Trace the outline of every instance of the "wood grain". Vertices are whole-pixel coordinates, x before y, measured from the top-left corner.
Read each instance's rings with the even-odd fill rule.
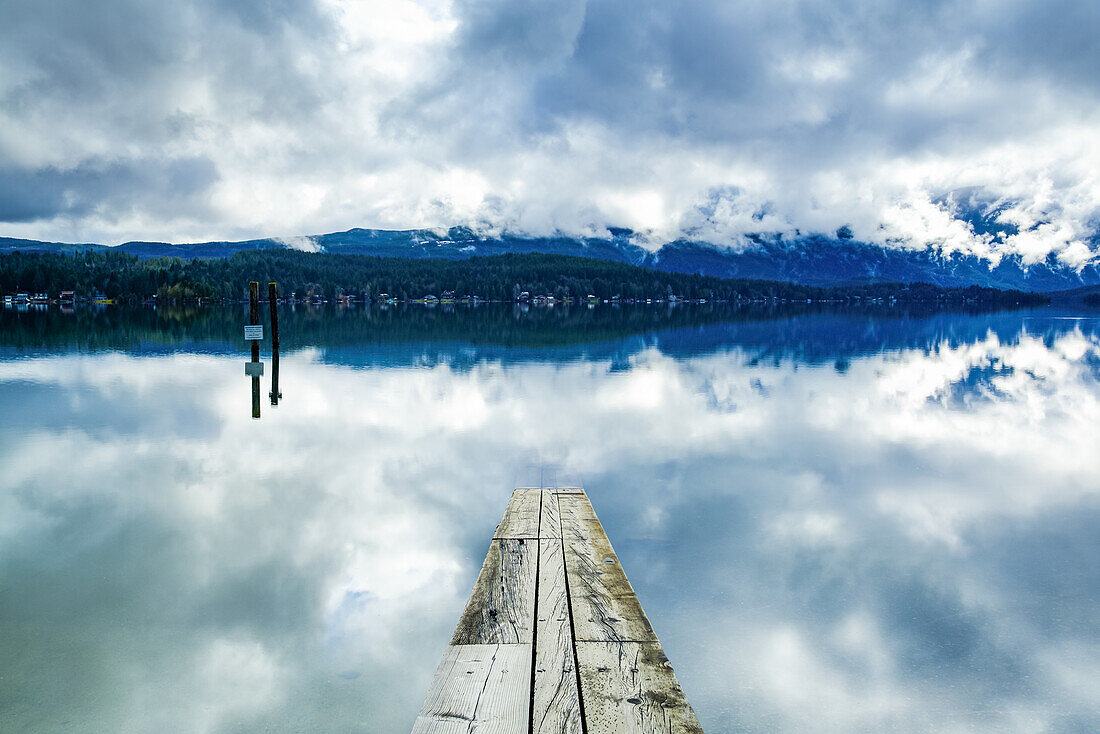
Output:
[[[532,649],[530,644],[518,645],[453,645],[448,647],[440,664],[412,730],[413,734],[525,734],[529,731],[530,675]]]
[[[539,537],[540,508],[542,493],[540,489],[515,489],[493,538],[514,538],[535,539]]]
[[[656,642],[657,638],[586,495],[559,494],[557,498],[561,517],[566,569],[569,577],[574,634],[577,641],[624,641]]]
[[[578,642],[577,646],[587,734],[653,734],[674,732],[678,734],[702,734],[702,729],[659,643],[615,642]]]
[[[535,590],[538,541],[518,539],[493,539],[482,568],[451,642],[452,645],[507,643],[532,643],[535,608]]]
[[[532,734],[581,734],[582,730],[579,693],[566,587],[565,571],[561,541],[557,538],[540,540],[538,609],[532,718]]]
[[[561,527],[559,507],[556,494],[552,491],[545,489],[542,494],[541,519],[539,533],[539,538],[550,538],[561,539]]]

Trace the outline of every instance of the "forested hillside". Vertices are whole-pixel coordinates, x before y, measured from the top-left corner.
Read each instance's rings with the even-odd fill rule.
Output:
[[[384,293],[405,300],[451,291],[459,298],[469,295],[496,301],[513,301],[521,294],[582,298],[590,294],[605,299],[665,298],[671,294],[681,298],[717,300],[893,298],[906,301],[963,301],[1010,304],[1046,302],[1043,296],[975,287],[943,288],[927,284],[878,283],[826,288],[772,281],[733,279],[665,272],[603,260],[560,255],[512,254],[456,260],[427,260],[266,250],[243,252],[221,259],[140,258],[117,252],[80,252],[73,255],[17,252],[0,255],[0,292],[50,292],[73,290],[84,297],[98,292],[111,298],[135,301],[155,295],[162,299],[181,301],[196,298],[238,299],[246,296],[247,281],[278,282],[282,294],[331,298],[344,294],[375,298]]]

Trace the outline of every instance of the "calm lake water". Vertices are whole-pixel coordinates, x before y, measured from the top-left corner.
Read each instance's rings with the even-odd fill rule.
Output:
[[[0,732],[408,732],[465,602],[513,486],[565,475],[581,478],[706,732],[1098,732],[1100,725],[1100,327],[1096,313],[1047,310],[979,314],[811,309],[729,312],[706,308],[515,311],[511,308],[282,311],[281,403],[271,407],[269,342],[264,344],[260,420],[254,420],[239,309],[0,313]]]

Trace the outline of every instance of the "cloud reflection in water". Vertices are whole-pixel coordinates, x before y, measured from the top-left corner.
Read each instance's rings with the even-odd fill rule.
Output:
[[[283,402],[257,422],[249,418],[249,391],[237,357],[183,352],[144,356],[122,352],[13,356],[0,360],[0,464],[0,673],[5,681],[0,718],[3,730],[195,731],[407,731],[460,612],[519,468],[533,461],[563,463],[578,471],[707,731],[1092,731],[1100,727],[1100,573],[1089,559],[1100,557],[1100,454],[1094,447],[1100,416],[1100,341],[1095,322],[1015,318],[1008,326],[885,349],[775,349],[766,325],[697,349],[691,333],[619,342],[556,359],[552,350],[531,359],[455,346],[389,346],[389,364],[372,363],[371,349],[307,347],[281,357]]]

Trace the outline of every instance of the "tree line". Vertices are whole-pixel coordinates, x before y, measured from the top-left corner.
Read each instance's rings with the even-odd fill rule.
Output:
[[[0,292],[48,292],[55,297],[60,290],[73,290],[83,297],[99,294],[124,301],[139,301],[154,295],[163,300],[182,302],[197,299],[246,299],[248,281],[278,282],[281,294],[332,299],[344,294],[376,299],[383,293],[406,301],[450,291],[458,298],[473,296],[496,301],[516,301],[522,293],[560,298],[638,299],[675,297],[727,301],[775,299],[800,300],[892,299],[907,302],[964,302],[1000,305],[1033,305],[1048,302],[1043,295],[978,287],[946,288],[924,283],[871,283],[824,287],[777,281],[720,278],[695,274],[662,272],[618,262],[565,255],[530,253],[473,257],[468,259],[418,259],[302,252],[291,250],[257,250],[237,253],[227,258],[141,258],[121,252],[81,252],[73,254],[15,252],[0,254]]]

